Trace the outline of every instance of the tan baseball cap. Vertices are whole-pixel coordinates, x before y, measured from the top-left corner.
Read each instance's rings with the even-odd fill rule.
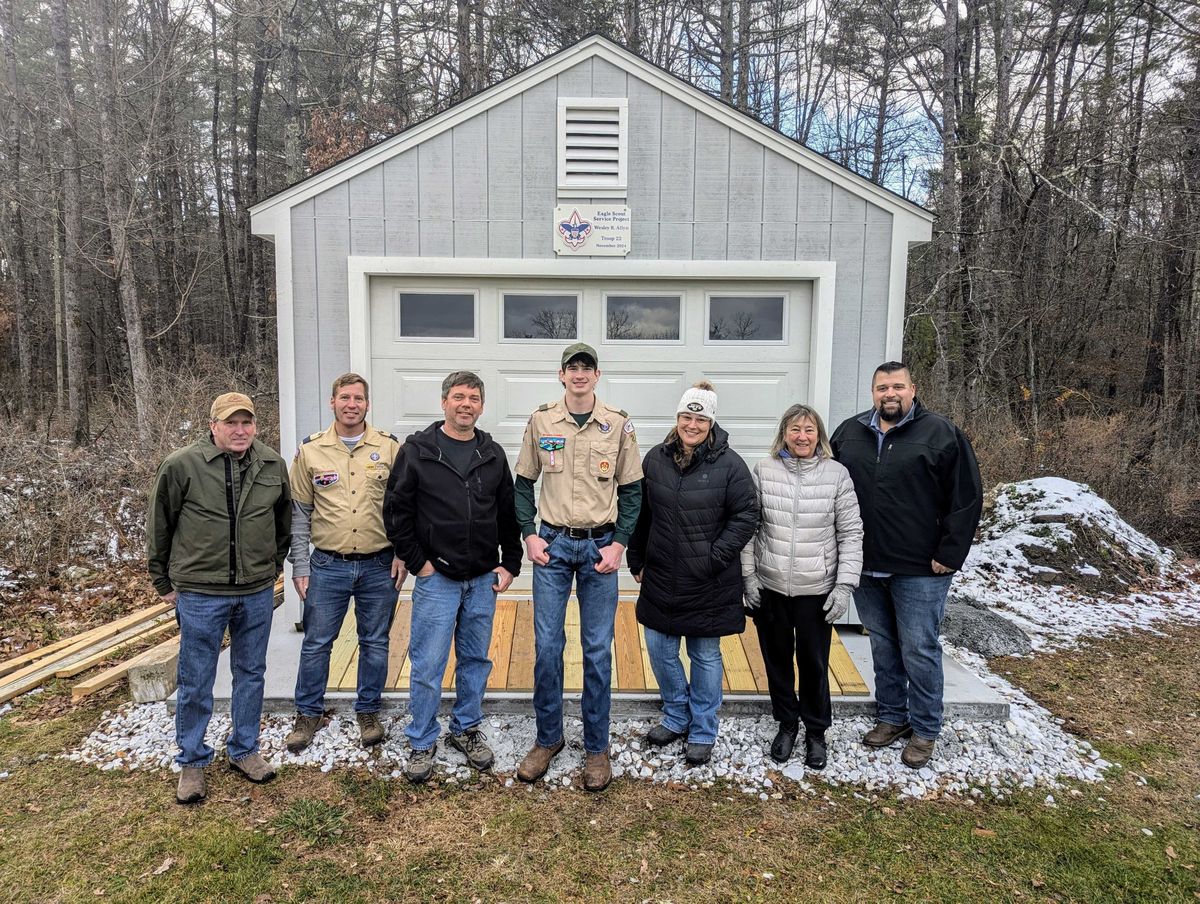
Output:
[[[596,351],[590,344],[579,342],[568,346],[562,354],[561,363],[561,367],[565,368],[566,366],[573,358],[582,356],[590,358],[593,366],[598,367],[598,357]]]
[[[210,419],[214,421],[224,420],[239,411],[245,411],[254,417],[255,409],[252,400],[245,394],[234,392],[229,392],[218,396],[212,404],[210,411]]]

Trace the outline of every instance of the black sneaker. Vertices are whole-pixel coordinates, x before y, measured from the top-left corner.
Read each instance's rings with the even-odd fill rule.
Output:
[[[423,750],[409,749],[409,760],[405,770],[405,776],[412,784],[420,784],[426,782],[432,775],[434,768],[436,745]]]
[[[769,753],[772,759],[780,763],[786,762],[792,754],[798,734],[798,725],[788,725],[781,723],[778,731],[771,744]]]
[[[490,769],[494,761],[494,755],[483,734],[478,728],[471,728],[460,734],[451,734],[449,738],[449,744],[467,757],[469,763],[474,769],[482,771]]]
[[[672,731],[661,724],[657,724],[645,736],[645,741],[652,746],[660,747],[668,745],[682,738],[685,733]]]
[[[824,733],[806,732],[805,739],[806,754],[805,759],[805,766],[814,770],[823,770],[827,763],[827,751]]]

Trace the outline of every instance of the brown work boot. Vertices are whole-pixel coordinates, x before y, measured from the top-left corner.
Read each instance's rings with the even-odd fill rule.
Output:
[[[379,744],[384,740],[385,732],[378,712],[357,713],[357,722],[360,729],[360,741],[362,747],[367,748]]]
[[[925,766],[930,760],[934,751],[936,740],[922,738],[913,734],[901,754],[902,763],[912,769],[919,769]]]
[[[239,760],[229,760],[230,768],[251,782],[258,784],[269,782],[275,777],[276,772],[263,758],[257,751]]]
[[[286,736],[285,743],[288,750],[293,753],[299,753],[310,745],[316,732],[321,726],[323,716],[309,716],[301,714],[297,714],[292,731]]]
[[[909,724],[899,725],[878,721],[875,726],[862,738],[862,743],[868,747],[881,748],[888,747],[896,740],[912,736],[912,728]]]
[[[542,777],[547,771],[551,761],[565,747],[565,741],[561,739],[556,744],[550,747],[543,747],[535,743],[518,766],[517,777],[522,781],[531,783]]]
[[[177,802],[181,804],[191,804],[201,802],[206,796],[206,780],[204,767],[196,766],[183,766],[181,770],[178,781],[176,795]]]
[[[590,753],[586,755],[583,777],[585,790],[591,792],[601,792],[611,783],[612,775],[609,752],[606,750],[598,753]]]

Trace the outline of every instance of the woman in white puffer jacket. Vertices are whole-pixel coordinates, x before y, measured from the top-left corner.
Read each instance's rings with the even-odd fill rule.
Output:
[[[833,459],[826,430],[816,410],[796,403],[783,414],[769,456],[753,468],[753,480],[759,496],[761,520],[753,540],[741,552],[746,607],[754,619],[765,664],[774,717],[780,724],[769,753],[778,763],[788,760],[795,745],[800,721],[805,725],[805,765],[815,769],[825,768],[826,760],[825,732],[833,722],[828,675],[832,624],[845,615],[861,573],[863,531],[856,494],[848,470]],[[796,693],[794,662],[798,668],[800,692]]]

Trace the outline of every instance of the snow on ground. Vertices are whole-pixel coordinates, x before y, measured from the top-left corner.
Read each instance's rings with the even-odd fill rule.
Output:
[[[951,592],[972,597],[1014,622],[1029,634],[1035,649],[1052,649],[1070,645],[1084,637],[1102,636],[1121,629],[1147,628],[1164,621],[1200,622],[1200,585],[1195,574],[1186,577],[1172,553],[1125,523],[1111,506],[1084,485],[1059,478],[1048,477],[997,486],[993,504],[985,513],[979,536]]]

